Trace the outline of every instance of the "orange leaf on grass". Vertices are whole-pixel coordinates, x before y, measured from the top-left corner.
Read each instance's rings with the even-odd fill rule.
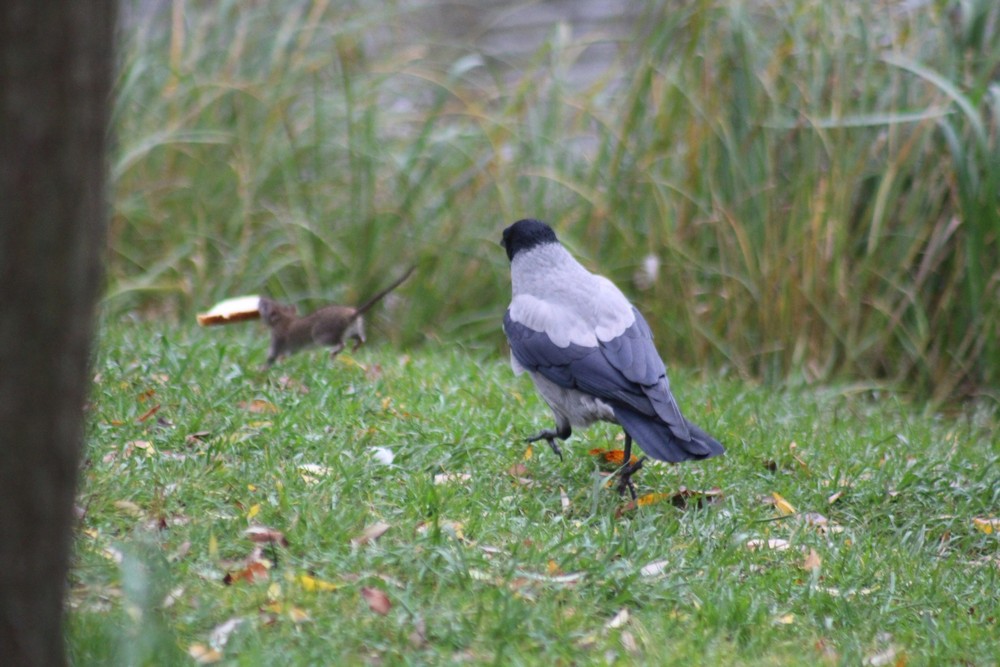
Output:
[[[250,401],[241,401],[237,403],[238,407],[254,414],[273,414],[279,411],[277,407],[271,402],[261,399],[254,399]]]
[[[250,582],[267,580],[269,576],[269,562],[259,560],[250,562],[245,568],[234,573],[227,573],[222,582],[227,585],[231,585],[240,581],[245,581]]]
[[[619,466],[623,465],[624,461],[624,450],[612,449],[613,450],[599,448],[595,448],[588,451],[590,455],[601,457],[603,461]],[[637,461],[637,457],[633,454],[630,459],[630,463]]]

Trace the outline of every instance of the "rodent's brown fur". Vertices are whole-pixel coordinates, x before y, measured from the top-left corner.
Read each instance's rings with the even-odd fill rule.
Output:
[[[400,278],[358,307],[335,305],[326,306],[308,315],[299,317],[294,305],[286,305],[265,297],[260,298],[259,309],[261,317],[272,333],[266,366],[270,367],[280,357],[287,356],[307,347],[318,345],[331,347],[331,358],[343,350],[348,339],[354,339],[355,343],[352,349],[356,350],[365,340],[363,317],[364,313],[409,277],[415,267],[411,267]]]

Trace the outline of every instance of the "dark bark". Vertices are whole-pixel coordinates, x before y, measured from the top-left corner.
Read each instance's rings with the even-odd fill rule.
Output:
[[[74,496],[83,429],[83,409],[89,383],[89,359],[96,298],[100,284],[106,221],[106,142],[109,113],[115,4],[110,0],[5,0],[0,3],[0,662],[6,665],[64,665],[63,606],[72,536]]]

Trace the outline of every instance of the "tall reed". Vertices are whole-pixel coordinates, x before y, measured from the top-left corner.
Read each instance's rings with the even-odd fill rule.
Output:
[[[309,304],[359,301],[415,260],[420,271],[380,324],[385,334],[410,344],[428,340],[499,348],[498,320],[508,297],[505,257],[495,243],[504,224],[528,215],[549,220],[587,264],[623,284],[646,313],[669,360],[776,382],[843,380],[884,383],[938,399],[967,395],[1000,382],[1000,221],[997,196],[1000,176],[1000,6],[984,0],[955,3],[834,3],[809,0],[653,2],[607,73],[590,84],[575,83],[569,75],[584,47],[600,35],[575,35],[559,24],[534,57],[514,70],[478,55],[474,45],[445,45],[418,30],[411,4],[306,1],[190,3],[174,0],[168,13],[133,17],[126,30],[114,128],[119,144],[114,169],[116,191],[107,310],[112,313],[136,310],[184,317],[222,296],[260,291]]]

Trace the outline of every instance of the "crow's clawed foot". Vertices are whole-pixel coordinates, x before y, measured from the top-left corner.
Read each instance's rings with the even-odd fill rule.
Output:
[[[556,441],[556,437],[560,437],[557,431],[550,429],[546,429],[530,437],[526,438],[525,442],[530,443],[544,439],[559,458],[562,462],[563,458],[561,449]]]
[[[619,478],[618,487],[617,487],[619,495],[623,495],[627,489],[633,500],[637,500],[637,495],[634,484],[631,479],[631,476],[642,468],[645,456],[635,461],[627,463],[620,468],[618,472]]]

